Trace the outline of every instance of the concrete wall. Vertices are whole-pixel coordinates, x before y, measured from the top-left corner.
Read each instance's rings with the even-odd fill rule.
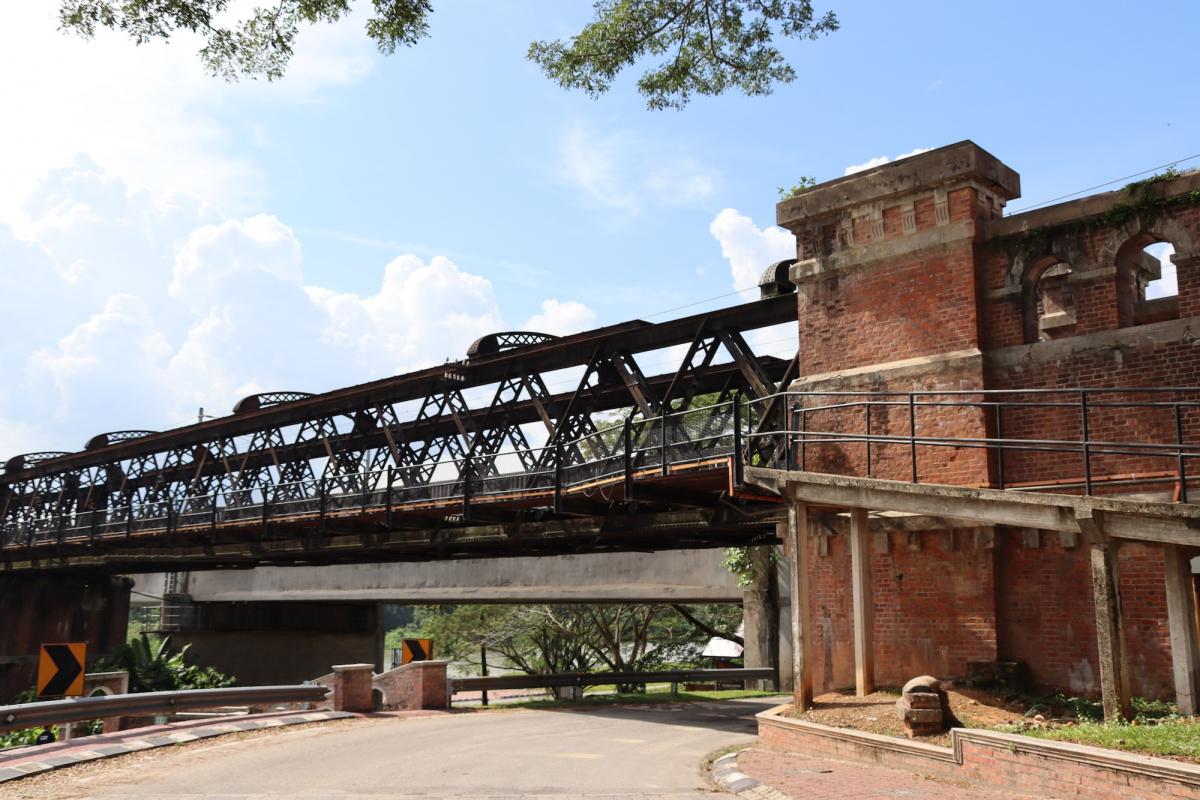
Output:
[[[190,595],[195,602],[244,601],[373,601],[406,604],[440,603],[569,602],[742,602],[742,592],[734,576],[720,563],[725,552],[720,549],[632,553],[595,554],[411,563],[365,564],[339,566],[260,568],[254,570],[194,572],[181,577],[178,592]],[[161,572],[134,576],[137,591],[154,597],[135,596],[135,603],[156,604],[165,584]]]

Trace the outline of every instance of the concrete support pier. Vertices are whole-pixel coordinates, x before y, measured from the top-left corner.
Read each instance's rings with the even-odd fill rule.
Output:
[[[263,602],[259,603],[194,603],[187,612],[176,615],[178,622],[168,626],[166,631],[179,646],[190,644],[189,661],[214,668],[236,677],[240,685],[263,685],[297,683],[327,674],[331,664],[365,663],[382,672],[383,650],[382,617],[378,603],[335,603]]]

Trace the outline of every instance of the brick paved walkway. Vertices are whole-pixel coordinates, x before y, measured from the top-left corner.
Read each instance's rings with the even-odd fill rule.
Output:
[[[798,800],[893,800],[897,798],[917,798],[924,800],[1028,800],[1033,796],[985,789],[968,784],[935,780],[910,773],[853,763],[820,759],[774,751],[756,747],[739,753],[737,760],[738,770],[753,779],[783,795]],[[763,798],[776,796],[768,791],[758,791]]]

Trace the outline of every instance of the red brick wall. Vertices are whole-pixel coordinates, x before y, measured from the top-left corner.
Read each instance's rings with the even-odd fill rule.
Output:
[[[437,709],[446,708],[448,703],[447,661],[428,661],[411,663],[388,671],[374,677],[372,686],[383,694],[382,701],[385,708],[406,710],[421,709]]]
[[[998,529],[996,539],[996,609],[998,624],[998,650],[1000,658],[1025,662],[1037,687],[1088,696],[1099,694],[1099,670],[1088,549],[1086,544],[1064,549],[1057,532],[1040,532],[1040,547],[1026,547],[1020,531]],[[1122,543],[1118,567],[1126,650],[1130,668],[1132,690],[1136,696],[1171,699],[1174,695],[1161,550],[1155,545]]]
[[[968,240],[896,259],[882,265],[801,284],[798,293],[801,373],[809,375],[974,347],[977,339],[974,245]]]
[[[887,553],[876,548],[877,537],[872,537],[872,568],[875,614],[876,681],[882,685],[900,686],[916,675],[929,674],[945,678],[965,675],[967,661],[996,659],[996,620],[991,549],[978,546],[974,529],[918,533],[890,533]],[[828,555],[819,555],[815,536],[810,548],[811,599],[815,637],[814,662],[814,688],[819,692],[855,685],[850,554],[846,535],[828,537]]]

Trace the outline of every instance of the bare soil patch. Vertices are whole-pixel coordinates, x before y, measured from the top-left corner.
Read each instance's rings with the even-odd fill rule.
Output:
[[[794,718],[842,728],[852,728],[878,734],[907,738],[896,710],[896,702],[901,697],[898,691],[881,690],[864,697],[858,697],[851,693],[837,691],[824,694],[815,698],[814,708],[802,713],[793,713]],[[947,689],[951,710],[963,727],[984,728],[1021,724],[1026,707],[980,690],[965,688]],[[949,746],[949,735],[942,734],[936,736],[914,737],[914,740],[941,746]]]

